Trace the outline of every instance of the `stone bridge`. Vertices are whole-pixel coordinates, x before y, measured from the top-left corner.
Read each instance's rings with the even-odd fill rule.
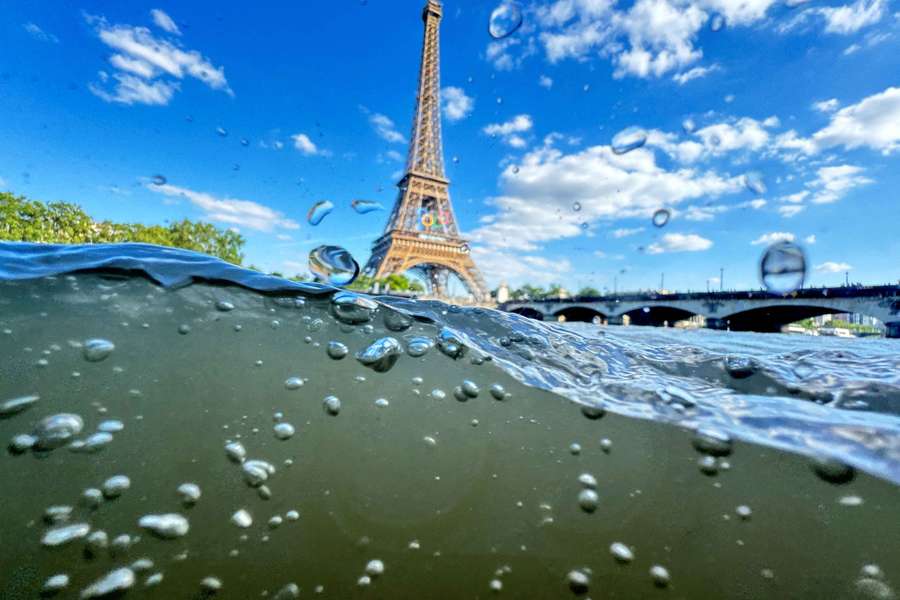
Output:
[[[634,325],[660,326],[702,315],[708,328],[741,331],[778,332],[785,324],[825,314],[857,313],[876,318],[885,324],[887,337],[900,339],[900,286],[847,286],[832,288],[812,288],[799,290],[785,295],[777,295],[762,291],[699,293],[643,293],[593,297],[551,298],[536,300],[511,300],[498,305],[499,309],[541,320],[563,318],[568,321],[600,321],[612,324],[622,324],[626,315]]]

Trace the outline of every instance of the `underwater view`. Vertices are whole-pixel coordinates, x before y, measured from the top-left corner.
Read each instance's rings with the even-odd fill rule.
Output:
[[[51,4],[9,0],[0,10],[0,143],[0,599],[201,598],[672,599],[900,599],[900,185],[900,5],[894,0],[359,0],[251,6],[226,2]]]

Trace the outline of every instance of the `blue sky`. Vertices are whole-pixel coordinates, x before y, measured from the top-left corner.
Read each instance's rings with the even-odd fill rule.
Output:
[[[510,36],[496,41],[488,35],[489,16],[499,1],[446,1],[441,31],[445,161],[457,218],[490,285],[559,282],[568,287],[656,288],[663,272],[669,289],[703,289],[725,269],[725,287],[758,288],[758,260],[770,241],[790,237],[807,250],[810,284],[840,284],[847,269],[853,282],[880,283],[900,280],[900,167],[900,3],[883,0],[776,2],[769,0],[566,0],[520,3],[524,24]],[[421,0],[344,0],[237,7],[213,2],[39,3],[11,0],[0,11],[0,187],[32,198],[77,202],[96,218],[156,223],[186,217],[238,228],[247,239],[247,262],[287,273],[305,272],[308,250],[324,242],[346,246],[362,264],[384,226],[387,210],[360,215],[350,209],[351,199],[375,200],[390,209],[406,155],[422,38]],[[609,147],[615,135],[629,127],[642,128],[645,146],[617,156]],[[307,209],[321,199],[335,203],[335,210],[315,228],[306,222]],[[666,226],[654,228],[650,216],[661,207],[673,215]],[[164,175],[166,185],[153,185],[153,175]]]

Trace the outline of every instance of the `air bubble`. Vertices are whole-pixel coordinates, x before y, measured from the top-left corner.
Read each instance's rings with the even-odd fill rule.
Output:
[[[703,474],[710,476],[716,475],[718,473],[719,467],[715,457],[707,455],[700,458],[697,463],[698,467]]]
[[[196,483],[184,483],[178,486],[177,491],[178,494],[181,499],[183,505],[188,506],[192,506],[197,503],[197,502],[201,496],[201,489]]]
[[[239,509],[233,514],[231,518],[231,522],[235,525],[240,528],[248,528],[252,525],[253,521],[252,517],[249,512],[245,509]]]
[[[504,387],[500,384],[493,384],[490,388],[490,393],[493,398],[501,401],[507,399],[507,393]]]
[[[221,580],[215,577],[205,577],[201,582],[200,586],[203,591],[208,594],[214,594],[221,590],[223,586]]]
[[[56,594],[68,587],[70,580],[69,576],[65,574],[59,574],[49,577],[44,583],[41,592],[43,596],[48,596]]]
[[[49,450],[60,447],[68,442],[83,429],[83,420],[79,415],[67,413],[61,413],[47,417],[39,422],[32,433],[36,439],[35,448],[39,450]]]
[[[379,576],[383,574],[385,569],[384,565],[382,561],[377,559],[373,559],[368,562],[365,568],[365,572],[369,575],[373,577]]]
[[[345,344],[335,341],[329,341],[326,352],[329,357],[335,360],[340,360],[347,356],[349,349]]]
[[[578,501],[579,505],[586,513],[594,513],[599,504],[599,495],[592,489],[583,489],[578,495]]]
[[[839,485],[848,483],[854,479],[855,475],[855,470],[850,466],[835,459],[824,457],[814,457],[811,462],[811,466],[814,472],[823,480],[829,483]]]
[[[403,350],[398,340],[392,337],[384,337],[375,341],[362,351],[356,354],[357,360],[365,366],[372,369],[377,372],[386,372],[391,369],[398,359],[403,354]]]
[[[165,514],[151,514],[141,517],[138,522],[139,526],[149,531],[161,539],[174,539],[182,537],[188,533],[189,529],[189,521],[183,516],[176,513],[169,513]]]
[[[461,358],[465,353],[466,348],[460,337],[456,335],[453,331],[447,328],[442,328],[438,334],[437,343],[439,350],[448,357],[455,359]]]
[[[407,343],[407,354],[412,357],[417,358],[425,355],[432,346],[434,344],[430,339],[422,337],[413,337]]]
[[[723,16],[716,14],[711,20],[710,24],[710,28],[713,32],[717,32],[721,30],[725,24],[725,20]]]
[[[0,403],[0,419],[9,417],[25,410],[36,404],[40,398],[38,395],[28,395],[11,399]]]
[[[134,585],[136,577],[134,572],[129,568],[120,568],[112,571],[93,583],[82,591],[80,597],[84,599],[109,597],[124,593]]]
[[[341,408],[341,401],[336,396],[330,395],[323,400],[323,406],[326,412],[327,413],[333,416],[337,416],[340,412]]]
[[[617,561],[623,564],[629,563],[633,561],[634,555],[630,548],[624,544],[619,542],[616,542],[610,545],[610,552]]]
[[[411,317],[398,311],[390,309],[384,309],[383,321],[386,328],[391,331],[396,332],[404,331],[410,327],[413,321]]]
[[[740,505],[735,509],[735,513],[743,520],[749,520],[752,515],[752,511],[750,507],[745,505]]]
[[[48,529],[44,534],[41,541],[42,545],[52,547],[63,545],[84,537],[90,532],[90,526],[86,523],[77,523]]]
[[[701,453],[717,457],[731,455],[733,441],[729,435],[719,430],[707,428],[702,428],[697,430],[692,440],[692,444],[695,449]]]
[[[724,367],[727,373],[732,377],[736,379],[743,379],[755,374],[758,369],[758,364],[752,357],[730,356],[726,356],[724,360]]]
[[[304,383],[302,377],[290,377],[285,381],[284,385],[286,389],[290,390],[294,390],[302,387]]]
[[[572,205],[572,210],[576,212],[579,212],[582,208],[580,202],[575,201]]]
[[[765,194],[767,190],[767,187],[762,175],[758,172],[748,172],[743,177],[743,183],[747,189],[755,194],[760,195]]]
[[[572,570],[567,575],[567,582],[569,587],[572,592],[578,595],[586,594],[589,589],[590,580],[588,575],[584,572],[580,570]]]
[[[258,487],[268,480],[269,476],[275,474],[275,469],[273,465],[263,460],[246,460],[242,466],[242,470],[245,482],[252,487]]]
[[[655,565],[650,568],[649,572],[651,579],[656,587],[664,588],[668,586],[671,580],[670,574],[666,568],[660,565]]]
[[[276,424],[273,428],[275,437],[280,440],[286,440],[290,438],[295,434],[295,430],[294,426],[289,423],[284,422]]]
[[[596,405],[590,406],[584,405],[581,407],[581,411],[584,416],[591,420],[596,420],[602,418],[605,414],[605,408]]]
[[[231,442],[225,445],[225,450],[226,454],[230,460],[237,463],[241,463],[245,460],[247,453],[243,445],[239,442]]]

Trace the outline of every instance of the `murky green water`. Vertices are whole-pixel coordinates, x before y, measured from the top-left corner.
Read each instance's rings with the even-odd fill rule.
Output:
[[[474,350],[455,360],[433,347],[422,357],[402,356],[384,373],[365,367],[353,356],[377,339],[392,335],[406,348],[414,335],[435,340],[439,327],[418,321],[401,332],[386,330],[381,317],[351,326],[336,319],[328,299],[280,299],[237,287],[200,284],[169,291],[141,277],[114,279],[87,274],[0,284],[0,402],[33,394],[40,400],[0,420],[1,438],[31,433],[44,417],[68,412],[82,417],[84,429],[70,439],[86,440],[105,421],[120,420],[125,426],[92,453],[61,447],[0,456],[3,520],[0,529],[0,598],[35,598],[49,577],[65,573],[70,581],[58,597],[76,597],[116,568],[129,597],[188,598],[214,594],[223,598],[279,597],[393,598],[894,598],[900,581],[900,494],[896,485],[858,471],[849,483],[835,484],[815,475],[807,458],[734,440],[710,458],[694,449],[692,432],[665,423],[610,414],[591,420],[572,401],[520,383]],[[73,507],[61,526],[85,523],[92,533],[51,548],[41,543],[50,526],[44,513],[51,506]],[[168,540],[138,525],[141,517],[174,513],[187,519],[189,530],[167,529]],[[118,474],[129,478],[129,488],[93,507],[82,495]],[[86,353],[84,342],[97,338],[113,342],[113,352]],[[459,402],[453,393],[466,379],[478,386],[478,395]],[[229,458],[224,446],[239,441],[246,451],[244,466]],[[178,487],[196,483],[202,495],[187,507]],[[344,359],[329,358],[328,343],[336,341],[350,349]],[[239,528],[232,516],[243,508],[253,523]],[[596,500],[586,490],[583,473],[596,478]],[[341,400],[336,416],[325,409],[327,395]],[[251,459],[271,463],[263,482]],[[488,390],[497,383],[508,393],[499,401]],[[222,585],[217,592],[201,583],[212,576]],[[631,550],[614,556],[610,547],[617,542]],[[96,531],[106,532],[107,548],[97,542]]]

